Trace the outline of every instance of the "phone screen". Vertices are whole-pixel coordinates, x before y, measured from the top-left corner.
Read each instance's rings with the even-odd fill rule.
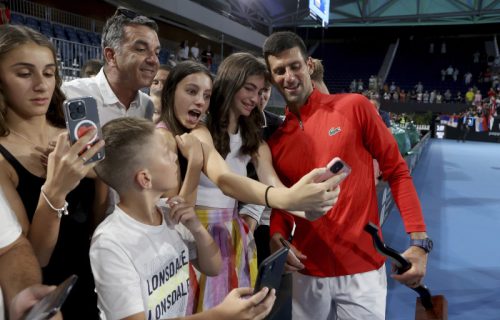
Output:
[[[25,320],[44,320],[49,319],[55,315],[59,311],[70,292],[76,282],[78,278],[76,275],[72,275],[65,280],[65,281],[58,285],[56,289],[50,293],[32,307],[25,318]]]

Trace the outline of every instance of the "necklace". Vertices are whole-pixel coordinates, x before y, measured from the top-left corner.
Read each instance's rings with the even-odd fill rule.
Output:
[[[9,128],[9,131],[15,135],[21,138],[30,144],[34,146],[40,148],[45,149],[47,148],[39,145],[40,144],[35,143],[28,138],[22,134],[17,132],[14,130]]]

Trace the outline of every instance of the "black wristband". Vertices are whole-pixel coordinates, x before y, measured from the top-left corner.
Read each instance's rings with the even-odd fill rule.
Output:
[[[274,187],[274,186],[271,185],[267,187],[265,191],[265,203],[267,207],[272,207],[269,205],[268,198],[268,193],[270,189]]]

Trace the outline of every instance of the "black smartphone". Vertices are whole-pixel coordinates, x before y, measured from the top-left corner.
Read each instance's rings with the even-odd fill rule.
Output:
[[[259,266],[259,269],[254,290],[254,293],[258,292],[264,287],[277,290],[279,289],[289,249],[288,247],[282,247],[264,260]]]
[[[63,104],[66,126],[68,130],[71,143],[74,143],[88,131],[94,128],[96,129],[96,133],[92,140],[86,146],[79,154],[83,153],[102,138],[102,135],[97,106],[96,100],[92,97],[79,97],[81,98],[68,99]],[[102,160],[105,156],[104,148],[101,148],[94,156],[85,162],[89,163]]]
[[[57,288],[42,299],[33,306],[30,310],[24,320],[44,320],[49,319],[55,315],[61,308],[63,304],[77,280],[79,278],[75,275],[71,275],[67,279],[57,286]]]

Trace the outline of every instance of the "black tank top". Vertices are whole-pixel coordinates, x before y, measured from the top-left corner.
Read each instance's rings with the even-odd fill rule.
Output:
[[[78,275],[79,279],[62,308],[63,318],[68,319],[98,319],[97,297],[94,291],[94,283],[90,266],[89,253],[92,228],[92,206],[94,198],[94,183],[92,179],[84,178],[75,189],[68,194],[67,198],[69,215],[61,217],[61,223],[57,242],[48,265],[42,269],[44,284],[56,285],[60,283],[72,274]],[[41,187],[46,179],[34,175],[30,172],[0,143],[0,152],[18,174],[18,185],[16,189],[24,205],[28,218],[31,224],[39,199]]]

